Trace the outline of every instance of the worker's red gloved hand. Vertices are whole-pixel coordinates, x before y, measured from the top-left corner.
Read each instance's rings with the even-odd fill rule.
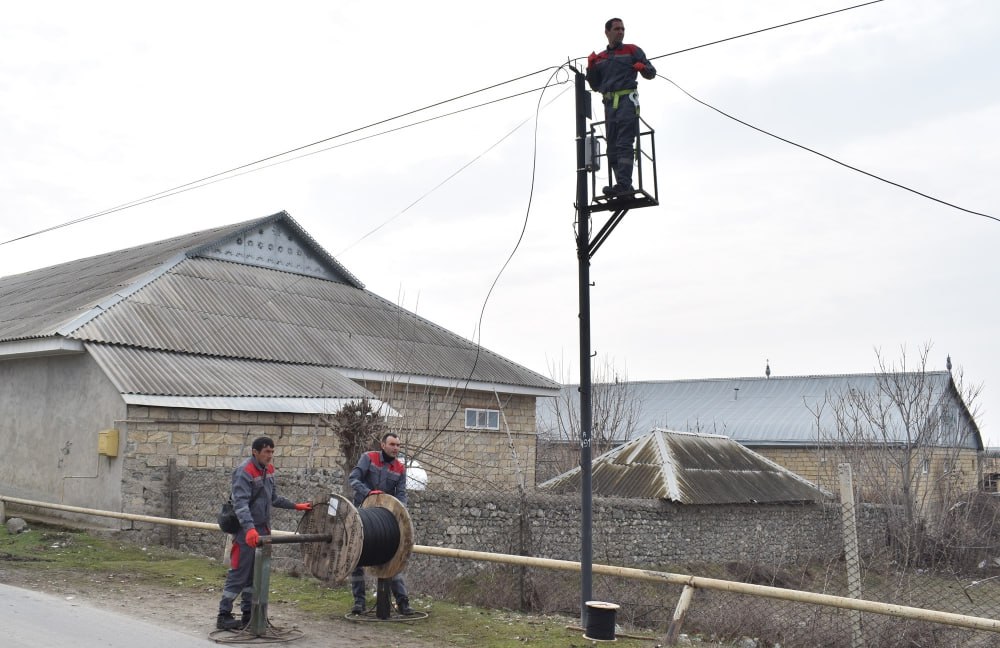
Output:
[[[383,494],[383,491],[379,490],[371,490],[369,493],[369,495],[374,495]]]
[[[596,53],[592,51],[590,55],[589,54],[587,58],[588,62],[588,67],[589,67],[593,66],[596,61],[597,61],[599,57]]]
[[[311,502],[299,502],[294,505],[294,509],[298,511],[310,511],[314,508]]]
[[[632,66],[634,70],[638,71],[639,72],[643,71],[646,67],[644,63],[640,62],[635,62]]]
[[[246,543],[249,547],[253,548],[257,546],[259,539],[259,534],[256,529],[250,529],[246,534]]]

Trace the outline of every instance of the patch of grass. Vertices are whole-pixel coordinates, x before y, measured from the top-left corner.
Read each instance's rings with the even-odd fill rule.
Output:
[[[218,561],[157,547],[141,547],[76,531],[35,525],[29,531],[13,536],[0,529],[0,565],[6,560],[23,564],[30,561],[32,570],[74,572],[111,579],[126,578],[132,582],[147,582],[180,590],[220,586],[227,568]],[[382,630],[441,646],[489,648],[511,648],[523,646],[545,646],[590,647],[595,643],[582,638],[582,631],[567,630],[566,626],[579,624],[579,620],[559,616],[535,615],[449,603],[429,597],[413,596],[411,602],[415,609],[432,615],[433,623],[415,621],[383,624]],[[348,586],[329,588],[316,579],[273,571],[271,575],[269,602],[294,607],[309,615],[328,618],[346,614],[353,600]],[[648,648],[652,641],[619,637],[615,645],[624,648]]]
[[[133,578],[139,576],[164,585],[201,588],[212,579],[221,582],[226,569],[217,561],[169,550],[161,547],[141,547],[76,531],[35,525],[33,529],[17,535],[0,534],[0,559],[36,563],[32,566],[40,571],[53,570],[72,570],[111,573]]]

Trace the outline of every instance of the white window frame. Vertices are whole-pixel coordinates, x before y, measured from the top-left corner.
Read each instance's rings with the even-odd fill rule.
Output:
[[[473,429],[500,430],[500,414],[499,410],[476,408],[466,408],[465,413],[465,429]],[[470,417],[474,423],[470,425]]]

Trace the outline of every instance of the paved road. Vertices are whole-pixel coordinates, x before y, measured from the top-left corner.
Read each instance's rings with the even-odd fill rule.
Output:
[[[207,639],[167,629],[119,614],[90,607],[76,601],[0,584],[0,643],[6,648],[50,648],[54,646],[70,646],[77,648],[198,648],[221,645]]]

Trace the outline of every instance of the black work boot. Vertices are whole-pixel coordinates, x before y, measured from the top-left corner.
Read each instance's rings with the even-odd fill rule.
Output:
[[[404,597],[397,600],[397,606],[398,610],[401,615],[407,616],[411,615],[415,613],[413,609],[410,606],[407,598]]]
[[[236,630],[242,628],[243,624],[230,613],[219,613],[217,617],[216,626],[218,630]]]
[[[366,607],[366,603],[364,599],[355,599],[353,607],[351,609],[351,614],[358,615],[364,614]]]
[[[241,627],[246,628],[250,624],[252,617],[252,612],[242,612],[241,619]]]

